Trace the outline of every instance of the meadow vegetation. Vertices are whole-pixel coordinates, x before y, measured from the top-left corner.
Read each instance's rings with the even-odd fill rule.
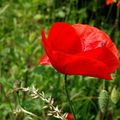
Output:
[[[44,52],[43,47],[41,43],[41,29],[44,28],[46,33],[48,33],[50,26],[57,21],[61,21],[66,22],[72,24],[79,23],[88,24],[92,26],[95,26],[107,33],[111,38],[114,42],[120,51],[120,8],[116,6],[116,3],[107,6],[104,0],[0,0],[0,120],[57,120],[57,118],[48,115],[50,108],[43,109],[46,105],[46,103],[48,107],[50,101],[44,101],[48,98],[52,97],[54,100],[54,106],[57,106],[61,110],[63,114],[71,112],[68,102],[66,100],[66,96],[64,86],[64,75],[58,72],[50,66],[44,66],[38,65],[39,59],[43,56]],[[75,111],[78,120],[102,120],[99,115],[101,114],[98,103],[98,97],[103,87],[104,83],[107,91],[108,91],[109,99],[107,102],[109,101],[107,108],[107,112],[105,112],[105,120],[120,120],[120,69],[117,69],[113,75],[113,81],[107,81],[96,78],[73,75],[68,76],[68,86],[67,86]],[[42,92],[43,91],[45,95],[45,99],[41,98]],[[38,95],[34,93],[38,90],[40,94]]]

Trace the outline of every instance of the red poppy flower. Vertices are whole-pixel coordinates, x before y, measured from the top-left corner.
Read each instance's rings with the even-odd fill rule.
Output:
[[[108,36],[107,34],[96,28],[88,25],[80,24],[70,25],[66,23],[62,22],[58,22],[54,24],[53,24],[50,30],[48,35],[48,39],[46,39],[43,29],[42,32],[42,40],[43,46],[46,52],[44,58],[40,59],[39,64],[46,65],[50,64],[58,71],[64,74],[70,74],[79,75],[90,76],[94,77],[103,78],[107,80],[111,80],[111,73],[115,71],[114,70],[118,68],[119,59],[118,54],[117,48]]]
[[[106,0],[106,5],[109,5],[113,3],[115,1],[113,0]]]
[[[68,113],[67,118],[67,120],[73,120],[73,117],[71,113]]]
[[[120,7],[120,0],[117,4],[117,7]]]

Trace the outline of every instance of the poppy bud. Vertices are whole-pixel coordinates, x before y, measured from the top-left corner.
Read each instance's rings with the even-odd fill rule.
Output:
[[[99,95],[98,101],[99,105],[99,107],[102,113],[105,113],[106,109],[108,105],[109,96],[107,91],[106,90],[102,90]]]
[[[116,104],[119,100],[120,96],[119,95],[119,91],[118,88],[117,90],[115,86],[112,90],[111,95],[111,99],[114,104]]]

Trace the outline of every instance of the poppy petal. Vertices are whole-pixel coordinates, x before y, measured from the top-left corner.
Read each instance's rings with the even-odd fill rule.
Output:
[[[64,74],[69,74],[80,75],[89,76],[103,78],[109,80],[111,79],[110,73],[109,69],[107,65],[101,61],[97,60],[96,59],[87,57],[83,55],[72,55],[66,54],[56,51],[52,51],[52,53],[54,57],[54,62],[52,58],[51,60],[51,64],[54,63],[53,66],[60,72]]]
[[[101,61],[105,64],[106,64],[109,69],[109,70],[111,73],[115,71],[114,70],[118,68],[119,65],[118,58],[114,56],[116,55],[112,54],[114,53],[109,50],[111,49],[109,49],[105,46],[102,47],[88,51],[82,53],[81,56],[83,53],[84,56],[88,56],[87,57],[92,59],[92,58],[97,60],[100,61]]]
[[[79,36],[78,35],[76,32],[76,30],[70,25],[66,23],[60,22],[62,23],[58,22],[54,24],[53,24],[50,30],[48,37],[48,44],[50,44],[51,48],[58,51],[62,51],[68,53],[73,54],[81,52],[82,48],[80,47],[82,47]]]
[[[92,58],[86,57],[85,55],[81,55],[77,54],[75,55],[67,54],[57,51],[52,50],[49,46],[46,45],[46,42],[45,44],[43,39],[43,43],[45,47],[46,52],[48,56],[53,67],[57,69],[56,70],[64,74],[72,74],[89,76],[103,78],[109,80],[111,79],[110,72],[106,64],[102,62]]]
[[[84,44],[81,44],[85,46],[82,48],[85,48],[81,51],[86,51],[91,50],[96,48],[101,47],[106,44],[106,45],[110,43],[108,42],[112,42],[108,36],[103,32],[95,27],[90,26],[85,24],[77,24],[73,25],[74,28],[81,39],[81,42]]]
[[[48,39],[47,41],[44,30],[43,29],[41,33],[42,37],[42,43],[44,48],[46,52],[46,56],[48,60],[49,60],[49,64],[50,62],[53,66],[54,62],[54,59],[52,59],[53,58],[53,54],[51,57],[52,51],[52,50],[49,45],[48,43]],[[51,59],[53,60],[53,63],[51,63]],[[49,58],[50,59],[48,59],[48,58]],[[44,62],[45,62],[45,61],[44,60]]]
[[[51,65],[50,61],[47,55],[48,54],[44,54],[44,56],[39,60],[39,64],[44,65]]]
[[[86,51],[93,50],[97,48],[99,48],[105,46],[110,50],[108,51],[110,51],[116,56],[113,56],[117,58],[115,59],[119,59],[118,51],[115,45],[112,41],[107,34],[98,29],[98,28],[87,25],[81,24],[77,24],[73,25],[73,26],[77,32],[79,36],[81,39],[82,45],[84,45],[83,49],[84,48],[82,51]],[[101,56],[103,56],[102,54]]]

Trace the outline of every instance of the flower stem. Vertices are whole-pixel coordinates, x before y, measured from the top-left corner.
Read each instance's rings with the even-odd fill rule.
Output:
[[[74,117],[74,120],[78,120],[76,118],[75,111],[73,107],[73,104],[71,100],[70,101],[70,97],[67,87],[67,75],[65,75],[65,82],[64,80],[65,84],[65,90],[67,98],[70,108],[71,111]]]
[[[107,89],[106,88],[106,82],[107,81],[103,80],[103,90]]]

